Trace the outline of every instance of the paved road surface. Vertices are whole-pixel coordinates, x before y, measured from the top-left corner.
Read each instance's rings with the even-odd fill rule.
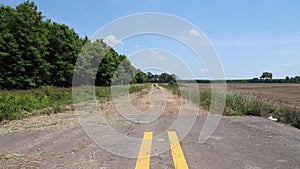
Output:
[[[199,115],[194,126],[189,133],[180,143],[182,152],[188,168],[193,169],[271,169],[279,168],[284,169],[295,169],[300,168],[300,130],[286,125],[270,121],[266,119],[258,117],[222,117],[221,121],[217,129],[213,135],[209,140],[202,144],[198,142],[199,134],[206,117]],[[34,117],[20,121],[15,121],[1,126],[0,135],[0,168],[69,168],[134,169],[137,165],[137,158],[127,158],[112,154],[97,146],[87,135],[78,123],[73,112],[67,112],[49,116]],[[177,114],[167,107],[164,113],[156,120],[148,124],[137,124],[113,115],[106,115],[111,119],[110,123],[118,132],[131,137],[143,138],[146,132],[151,132],[153,136],[151,147],[151,157],[149,162],[151,169],[170,168],[175,168],[174,161],[170,147],[170,136],[168,133],[169,128],[176,118]],[[104,110],[113,104],[104,100],[102,110]],[[168,147],[169,150],[161,154],[157,154],[158,150]],[[181,138],[180,133],[175,131],[174,134]],[[140,153],[137,149],[136,156]],[[165,132],[158,137],[155,136]],[[146,142],[146,147],[150,144]],[[184,169],[184,164],[180,167]],[[137,147],[141,147],[142,143]]]

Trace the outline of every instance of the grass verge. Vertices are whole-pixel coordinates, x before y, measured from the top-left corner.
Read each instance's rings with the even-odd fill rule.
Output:
[[[29,90],[0,91],[0,123],[4,120],[10,120],[21,119],[39,114],[46,114],[57,113],[65,110],[61,107],[73,103],[72,88],[43,87],[44,88]],[[111,97],[111,87],[95,87],[95,95],[97,99],[103,98],[107,98]],[[90,91],[91,90],[82,90],[79,94],[79,99],[76,99],[75,102],[79,102],[84,101],[90,99],[94,97]],[[139,92],[146,88],[150,86],[149,84],[133,84],[129,86],[129,93]]]

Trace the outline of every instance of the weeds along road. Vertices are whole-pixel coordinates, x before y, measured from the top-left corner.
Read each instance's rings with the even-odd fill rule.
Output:
[[[82,168],[119,169],[150,168],[155,169],[166,168],[217,169],[270,169],[276,168],[289,169],[295,169],[300,168],[300,130],[289,126],[258,117],[223,117],[217,129],[210,139],[201,145],[198,141],[199,134],[206,118],[204,109],[199,111],[195,124],[186,137],[170,151],[170,147],[177,143],[179,135],[177,131],[167,131],[177,117],[180,106],[180,98],[159,87],[152,86],[151,90],[147,90],[130,95],[131,102],[135,108],[153,117],[159,117],[152,122],[145,124],[135,123],[119,115],[112,101],[103,99],[99,101],[100,105],[99,109],[111,126],[120,133],[130,137],[145,138],[138,144],[139,149],[133,151],[138,155],[145,155],[141,159],[121,157],[108,152],[101,148],[90,139],[79,124],[76,116],[73,111],[47,116],[33,117],[19,121],[12,121],[7,124],[1,125],[0,132],[0,168],[6,169],[13,168]],[[162,114],[156,115],[154,110],[160,110],[160,106],[164,107]],[[157,152],[165,148],[169,150],[161,154]],[[136,118],[141,117],[134,112],[131,117]],[[152,101],[166,99],[165,103]],[[124,111],[128,110],[127,115],[133,112],[125,107]],[[186,102],[193,109],[193,104]],[[100,112],[88,112],[92,114]],[[165,97],[161,97],[162,92]]]

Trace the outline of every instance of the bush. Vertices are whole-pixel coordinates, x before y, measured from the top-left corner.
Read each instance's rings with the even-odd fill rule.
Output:
[[[294,110],[289,108],[282,108],[280,109],[279,109],[275,112],[273,113],[275,118],[278,118],[278,121],[281,122],[289,124],[295,127],[300,128],[300,112],[295,109]]]

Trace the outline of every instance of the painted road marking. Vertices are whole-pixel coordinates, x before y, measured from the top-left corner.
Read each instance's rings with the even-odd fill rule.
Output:
[[[153,132],[145,132],[144,135],[144,137],[141,145],[139,154],[136,165],[135,169],[149,169],[150,167],[150,158],[151,152],[152,140]]]
[[[170,131],[168,132],[170,143],[172,153],[173,161],[175,168],[176,169],[188,169],[188,166],[182,150],[179,142],[178,139],[177,135],[175,131]]]

